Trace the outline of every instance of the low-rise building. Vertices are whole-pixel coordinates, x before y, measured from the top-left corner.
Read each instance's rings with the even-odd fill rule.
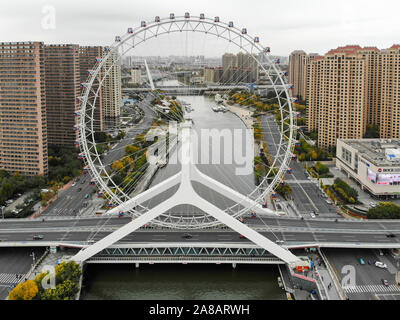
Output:
[[[393,197],[400,198],[400,139],[337,139],[336,163],[336,167],[340,170],[345,173],[351,178],[358,182],[362,189],[370,193],[375,196],[382,198]]]

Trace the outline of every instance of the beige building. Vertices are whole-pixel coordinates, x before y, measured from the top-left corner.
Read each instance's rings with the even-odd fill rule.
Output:
[[[381,138],[400,138],[400,45],[395,45],[388,49],[381,51],[375,47],[361,47],[357,45],[351,45],[332,50],[323,57],[315,57],[307,66],[307,98],[308,102],[307,115],[307,128],[309,132],[318,130],[318,145],[326,149],[336,145],[335,139],[341,138],[346,139],[358,139],[364,136],[367,124],[379,125]]]
[[[80,75],[80,82],[84,83],[88,80],[89,75],[88,71],[93,69],[96,63],[96,58],[101,58],[103,50],[102,46],[85,46],[83,47],[79,47],[79,53]],[[95,92],[99,91],[98,92],[98,97],[96,101],[95,107],[93,111],[94,127],[95,131],[103,131],[104,129],[103,101],[103,89],[101,86],[100,91],[98,83],[94,82],[92,87]],[[92,109],[89,109],[90,115],[88,116],[92,116]],[[84,91],[82,88],[82,94]]]
[[[382,78],[381,83],[382,87],[381,100],[380,127],[380,134],[381,138],[391,138],[400,139],[400,45],[394,45],[383,53],[382,54]]]
[[[329,51],[323,58],[315,58],[307,69],[308,71],[308,95],[309,99],[308,106],[308,131],[318,130],[318,146],[327,149],[335,147],[337,138],[352,139],[362,138],[366,130],[367,118],[367,59],[357,50],[351,46]]]
[[[358,183],[362,189],[368,191],[369,193],[381,198],[393,197],[400,198],[400,140],[388,139],[361,139],[351,140],[340,139],[337,141],[336,162],[336,167]]]
[[[0,43],[0,169],[13,173],[19,173],[23,175],[46,175],[48,171],[47,137],[46,122],[46,108],[45,89],[44,44],[39,42],[16,42],[12,43]]]
[[[110,58],[105,62],[102,73],[106,75],[103,83],[103,112],[105,119],[107,127],[112,127],[116,125],[120,116],[121,112],[122,97],[121,78],[121,67],[120,62],[118,57],[118,53],[110,54]]]
[[[45,45],[45,76],[46,98],[47,123],[48,141],[49,145],[71,148],[76,147],[75,142],[78,138],[78,132],[75,128],[77,127],[77,118],[73,115],[79,108],[79,104],[77,100],[81,93],[80,82],[79,45],[67,44],[65,45]]]
[[[141,71],[140,67],[135,67],[131,69],[131,83],[136,84],[142,84],[141,75]]]
[[[316,53],[307,54],[301,50],[297,50],[292,52],[289,58],[289,83],[294,84],[293,96],[297,97],[303,100],[307,100],[307,80],[308,82],[307,74],[307,70],[311,61],[320,56]]]

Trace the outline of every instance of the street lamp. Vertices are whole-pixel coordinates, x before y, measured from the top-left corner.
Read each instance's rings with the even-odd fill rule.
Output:
[[[33,258],[33,262],[32,267],[34,267],[35,263],[35,254],[33,251],[30,256]]]

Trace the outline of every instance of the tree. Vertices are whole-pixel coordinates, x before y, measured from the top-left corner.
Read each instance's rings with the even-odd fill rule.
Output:
[[[117,160],[113,162],[112,167],[111,165],[112,170],[117,171],[119,171],[123,169],[124,167],[123,162],[119,160]]]
[[[140,148],[136,146],[132,145],[128,145],[125,149],[125,152],[128,154],[132,155],[138,152],[139,150],[140,152]]]
[[[36,284],[33,280],[27,280],[26,282],[20,283],[10,292],[9,296],[9,300],[33,300],[36,296],[38,294],[39,290]]]
[[[369,209],[367,216],[368,219],[400,219],[400,206],[390,202],[381,202],[379,205],[374,208]]]

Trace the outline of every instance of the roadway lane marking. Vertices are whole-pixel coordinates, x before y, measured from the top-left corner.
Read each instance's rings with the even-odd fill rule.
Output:
[[[380,285],[364,285],[352,287],[343,287],[344,291],[347,293],[364,293],[385,292],[400,292],[400,288],[393,284],[388,286]]]
[[[25,280],[26,274],[22,274],[22,276],[20,280],[16,279],[16,274],[12,274],[0,273],[0,283],[11,284],[15,284]]]

